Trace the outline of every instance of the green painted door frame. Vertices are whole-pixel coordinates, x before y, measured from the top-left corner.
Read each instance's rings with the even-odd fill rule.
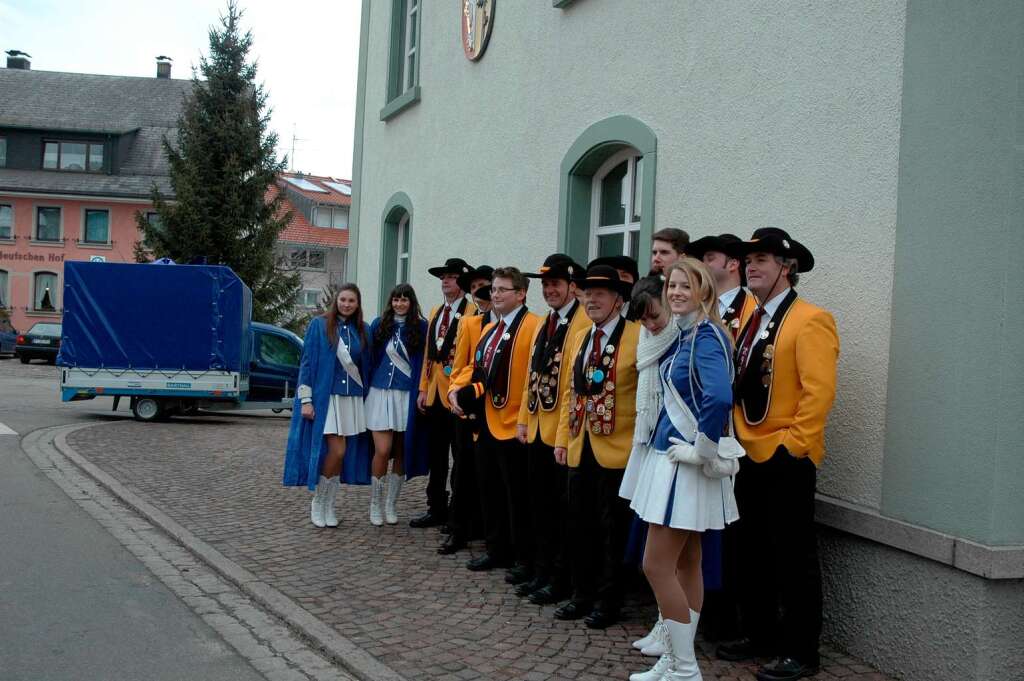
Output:
[[[629,146],[635,149],[644,157],[641,197],[641,220],[639,256],[642,260],[650,250],[651,236],[654,232],[655,198],[657,160],[657,137],[647,125],[630,116],[619,115],[596,122],[587,128],[573,143],[563,158],[560,170],[558,249],[584,264],[588,261],[591,226],[591,211],[594,173],[610,157]]]

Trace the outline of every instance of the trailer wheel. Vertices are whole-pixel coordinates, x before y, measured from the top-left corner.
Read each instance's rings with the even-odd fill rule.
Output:
[[[134,403],[132,409],[135,419],[144,422],[150,422],[158,420],[164,413],[163,405],[157,399],[148,397],[138,397]]]
[[[272,408],[272,412],[275,414],[279,414],[283,412],[285,410],[282,408]]]

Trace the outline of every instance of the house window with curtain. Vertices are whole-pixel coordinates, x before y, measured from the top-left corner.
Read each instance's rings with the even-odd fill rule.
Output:
[[[12,240],[14,237],[13,212],[13,206],[9,204],[0,204],[0,240]]]
[[[9,282],[9,273],[5,270],[0,270],[0,309],[6,309],[10,307],[8,288]]]
[[[110,243],[110,213],[108,210],[96,209],[85,209],[83,219],[83,238],[82,243],[95,245],[97,244],[106,245]]]
[[[57,207],[37,207],[36,216],[36,221],[35,240],[41,242],[59,242],[61,239],[61,208]]]
[[[314,217],[314,226],[327,228],[344,229],[348,229],[348,209],[343,207],[321,205],[316,207]]]
[[[56,273],[48,272],[37,272],[33,278],[33,310],[39,312],[55,312],[58,308],[58,293],[57,289],[58,277]]]
[[[102,172],[104,168],[104,147],[102,143],[97,143],[62,141],[45,141],[43,152],[43,169],[78,172]]]
[[[590,258],[617,255],[626,255],[638,260],[641,223],[642,184],[643,174],[643,157],[634,149],[627,149],[609,158],[594,175]]]

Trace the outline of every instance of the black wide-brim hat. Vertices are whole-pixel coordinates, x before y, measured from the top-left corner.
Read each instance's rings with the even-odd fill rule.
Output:
[[[448,258],[444,265],[428,268],[427,272],[436,277],[440,278],[445,275],[449,274],[462,275],[470,272],[473,268],[461,258]]]
[[[786,258],[793,258],[797,260],[797,274],[812,271],[814,264],[814,259],[812,253],[804,245],[790,237],[788,233],[780,228],[766,227],[755,230],[750,240],[742,242],[742,255],[760,252],[769,253]]]
[[[475,268],[472,268],[466,273],[459,274],[458,280],[458,284],[461,290],[469,293],[469,287],[472,281],[476,279],[485,279],[489,281],[493,280],[493,274],[494,268],[488,265],[481,265]]]
[[[587,268],[586,276],[577,282],[579,287],[583,290],[594,288],[605,288],[617,293],[627,300],[630,298],[634,284],[621,279],[617,268],[604,264],[598,264]]]
[[[744,254],[743,247],[743,241],[736,235],[725,233],[725,234],[705,236],[690,243],[685,247],[684,251],[688,256],[701,260],[707,252],[720,252],[731,258],[742,259]]]
[[[587,265],[588,273],[593,266],[604,265],[610,266],[618,270],[622,270],[631,273],[634,283],[640,279],[638,264],[634,259],[625,255],[615,255],[596,258]]]
[[[479,287],[475,292],[471,294],[473,298],[483,301],[491,301],[491,289],[489,285]]]
[[[557,253],[547,257],[542,265],[536,273],[524,273],[525,277],[538,279],[549,278],[553,278],[562,279],[571,282],[580,280],[585,274],[584,268],[574,261],[570,256],[561,253]]]

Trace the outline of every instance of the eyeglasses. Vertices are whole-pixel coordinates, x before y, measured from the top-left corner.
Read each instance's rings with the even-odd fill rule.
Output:
[[[511,287],[513,288],[505,287],[491,286],[489,290],[493,293],[506,293],[521,290],[521,288],[517,287]]]

